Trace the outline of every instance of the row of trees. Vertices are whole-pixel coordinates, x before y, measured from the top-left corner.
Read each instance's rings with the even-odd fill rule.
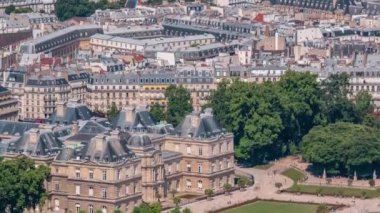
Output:
[[[17,8],[13,5],[9,5],[9,6],[5,8],[5,13],[9,15],[9,14],[14,13],[26,13],[33,12],[33,10],[32,9],[28,7],[24,8]]]
[[[314,127],[318,125],[326,125],[340,121],[346,122],[371,124],[371,118],[369,114],[372,110],[371,96],[365,92],[361,92],[354,97],[349,93],[349,76],[345,74],[334,74],[320,84],[317,80],[317,76],[307,72],[300,72],[288,71],[279,81],[260,84],[237,81],[230,82],[224,81],[219,84],[218,89],[214,91],[210,97],[210,104],[218,121],[230,131],[234,132],[236,145],[235,154],[237,159],[248,164],[260,164],[284,155],[300,153],[300,144],[304,136]]]
[[[87,0],[57,0],[55,7],[56,16],[57,16],[59,20],[63,21],[69,19],[73,17],[87,17],[91,15],[98,9],[104,10],[105,9],[116,9],[123,8],[126,2],[126,0],[122,0],[114,2],[109,2],[106,0],[93,1]]]
[[[352,176],[356,171],[359,176],[371,178],[375,167],[380,165],[380,146],[379,131],[371,127],[363,125],[344,122],[340,122],[324,126],[318,126],[313,128],[303,139],[301,146],[302,153],[305,159],[313,163],[314,171],[321,175],[325,169],[327,174],[333,175],[342,174],[347,174],[347,176]]]

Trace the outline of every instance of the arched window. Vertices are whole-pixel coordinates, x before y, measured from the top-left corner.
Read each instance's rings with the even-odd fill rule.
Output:
[[[76,213],[79,213],[80,211],[80,204],[76,203],[78,204],[75,204],[76,208]]]
[[[107,213],[107,208],[108,207],[104,206],[102,208],[102,213]]]
[[[60,204],[59,199],[54,199],[54,210],[57,211],[59,210],[59,206]]]
[[[94,206],[90,204],[89,207],[89,213],[94,213],[93,207]]]

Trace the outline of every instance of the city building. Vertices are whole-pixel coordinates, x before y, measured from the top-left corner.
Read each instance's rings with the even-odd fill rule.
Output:
[[[0,120],[6,120],[17,121],[18,119],[18,114],[19,110],[18,107],[18,100],[14,99],[11,95],[11,92],[7,89],[4,87],[0,86]]]
[[[20,48],[20,52],[24,54],[31,54],[42,53],[51,54],[51,56],[72,56],[78,50],[81,40],[89,39],[89,37],[97,33],[102,33],[102,29],[95,25],[80,25],[69,27],[59,30],[39,38],[23,43]]]

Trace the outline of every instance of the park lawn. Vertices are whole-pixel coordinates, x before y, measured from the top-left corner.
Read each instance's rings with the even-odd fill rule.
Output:
[[[288,177],[294,181],[294,183],[296,183],[303,178],[304,178],[304,174],[301,172],[295,169],[291,168],[286,170],[281,174],[283,175],[287,177]]]
[[[268,164],[257,165],[252,168],[263,170],[266,170],[273,166],[273,163],[266,163]]]
[[[221,213],[315,213],[317,208],[318,208],[318,205],[308,204],[291,203],[279,202],[262,201],[258,201],[253,203],[252,203],[241,206],[224,211]]]
[[[363,189],[344,187],[324,186],[313,185],[309,185],[297,184],[297,180],[303,179],[304,175],[302,172],[292,168],[283,172],[282,174],[292,179],[294,182],[293,186],[288,189],[284,191],[295,193],[317,194],[334,196],[357,197],[362,197],[371,198],[378,197],[380,196],[380,192],[379,190]]]

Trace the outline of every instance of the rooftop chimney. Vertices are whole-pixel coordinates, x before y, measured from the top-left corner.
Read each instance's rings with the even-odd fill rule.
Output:
[[[95,139],[95,151],[103,151],[103,150],[105,146],[105,140],[106,136],[102,134],[100,134],[96,136]]]
[[[191,126],[194,127],[198,127],[200,120],[200,116],[199,112],[195,111],[191,114],[191,120],[190,118],[191,122]]]
[[[79,122],[77,121],[73,121],[72,130],[72,134],[75,134],[73,135],[78,134],[79,130]]]
[[[129,106],[124,108],[126,119],[125,117],[126,122],[132,122],[134,121],[135,109],[134,107]]]
[[[32,129],[30,130],[29,131],[29,142],[35,144],[38,142],[39,134],[39,129]]]
[[[119,139],[119,135],[120,131],[117,129],[113,130],[110,134],[111,134],[111,138],[114,139]]]
[[[57,117],[63,117],[64,115],[65,103],[63,102],[58,102],[56,106]]]

